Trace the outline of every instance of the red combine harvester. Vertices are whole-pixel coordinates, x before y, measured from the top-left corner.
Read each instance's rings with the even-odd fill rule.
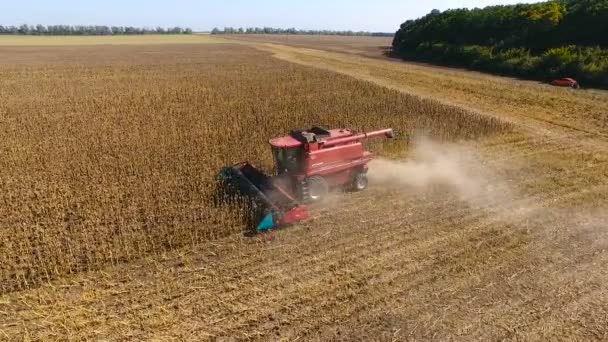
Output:
[[[372,159],[372,153],[364,149],[362,141],[372,137],[393,137],[393,129],[386,129],[365,133],[356,133],[348,129],[335,129],[327,130],[317,127],[306,130],[294,130],[288,136],[271,139],[270,143],[276,164],[277,175],[272,177],[266,175],[246,161],[224,169],[220,174],[225,186],[232,191],[250,196],[264,207],[265,215],[257,227],[261,231],[304,220],[309,216],[305,203],[320,202],[331,189],[349,189],[355,191],[361,191],[367,188],[368,183],[366,174],[368,169],[367,165]]]

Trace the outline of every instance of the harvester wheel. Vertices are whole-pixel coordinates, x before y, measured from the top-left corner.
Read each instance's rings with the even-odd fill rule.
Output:
[[[367,176],[365,173],[360,172],[356,174],[356,175],[353,182],[353,190],[356,191],[362,191],[366,189],[368,185],[368,181]]]
[[[307,200],[311,202],[320,202],[325,198],[329,191],[329,186],[327,182],[323,177],[319,176],[313,176],[307,179],[307,183],[309,191]]]

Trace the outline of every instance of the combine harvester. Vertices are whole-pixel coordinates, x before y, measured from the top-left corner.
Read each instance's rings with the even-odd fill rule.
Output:
[[[265,215],[257,227],[257,231],[264,231],[308,219],[308,208],[305,204],[319,202],[333,189],[346,189],[354,191],[361,191],[367,188],[368,182],[367,178],[368,164],[373,158],[372,153],[364,149],[362,141],[372,137],[382,137],[393,138],[393,129],[386,129],[365,133],[356,133],[348,129],[335,129],[327,130],[317,127],[306,130],[294,130],[288,136],[271,139],[270,143],[276,164],[277,176],[269,177],[248,162],[244,162],[223,169],[219,175],[228,190],[253,198],[258,203],[262,203]]]

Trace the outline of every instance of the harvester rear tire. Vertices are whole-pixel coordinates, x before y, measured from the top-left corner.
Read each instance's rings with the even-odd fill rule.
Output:
[[[364,173],[360,172],[355,175],[353,182],[353,190],[359,192],[357,191],[362,191],[366,189],[368,186],[368,182],[367,175]]]
[[[308,190],[308,195],[307,202],[311,202],[314,203],[322,201],[327,195],[329,191],[329,186],[327,182],[323,177],[319,176],[313,176],[307,179],[308,186],[309,192]]]

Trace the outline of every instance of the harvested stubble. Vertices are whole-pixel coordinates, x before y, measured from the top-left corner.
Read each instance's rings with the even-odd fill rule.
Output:
[[[25,62],[0,66],[0,133],[0,187],[0,293],[25,288],[58,276],[161,252],[242,231],[245,214],[238,207],[212,205],[216,173],[222,166],[249,159],[268,170],[273,166],[266,139],[296,128],[319,124],[363,130],[390,126],[405,134],[424,128],[440,139],[473,138],[510,129],[505,123],[433,102],[405,95],[344,76],[278,61],[266,53],[236,45],[168,45],[164,46],[92,47],[69,48],[71,57],[68,62],[50,63],[55,55],[65,55],[64,48],[38,48],[39,60],[31,57],[31,48],[0,49],[3,59]],[[380,153],[391,153],[402,144],[398,143],[376,147]]]
[[[266,34],[246,34],[244,35],[226,35],[218,37],[228,40],[232,40],[261,43],[269,43],[293,46],[296,47],[308,48],[361,55],[368,57],[377,58],[382,58],[392,45],[393,37],[345,36],[323,35],[288,35]]]

